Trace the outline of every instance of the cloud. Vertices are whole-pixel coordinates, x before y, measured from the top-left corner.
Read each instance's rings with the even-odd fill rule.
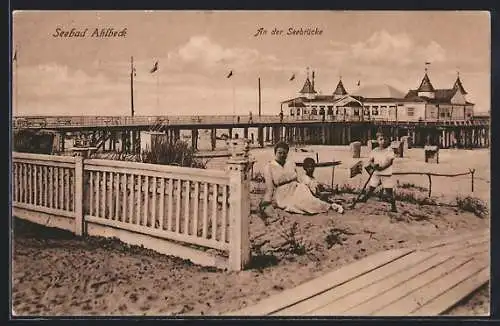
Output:
[[[443,47],[435,41],[431,41],[427,44],[418,44],[408,35],[404,33],[391,34],[385,30],[381,30],[373,33],[368,39],[352,44],[342,44],[334,41],[330,41],[330,48],[320,53],[321,55],[326,56],[331,64],[343,64],[374,65],[387,65],[403,67],[412,66],[416,65],[421,66],[426,62],[440,63],[447,61],[447,54]]]
[[[255,49],[233,47],[231,48],[226,48],[207,37],[208,36],[193,36],[183,45],[176,50],[168,54],[168,58],[169,66],[176,67],[181,70],[188,66],[206,69],[207,70],[224,69],[228,68],[242,70],[247,70],[251,67],[260,66],[270,66],[278,61],[276,57],[271,55],[264,55]]]

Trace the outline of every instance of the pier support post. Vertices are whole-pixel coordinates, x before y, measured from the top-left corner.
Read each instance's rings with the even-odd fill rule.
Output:
[[[212,151],[216,149],[216,130],[217,129],[213,128],[211,130],[211,149]]]
[[[262,126],[259,126],[258,129],[258,134],[257,139],[258,137],[258,143],[260,147],[264,147],[264,130]]]
[[[246,126],[243,131],[243,137],[244,139],[248,139],[248,129]]]
[[[198,149],[197,145],[198,143],[198,129],[192,129],[191,132],[191,141],[192,149],[195,151],[199,150]]]

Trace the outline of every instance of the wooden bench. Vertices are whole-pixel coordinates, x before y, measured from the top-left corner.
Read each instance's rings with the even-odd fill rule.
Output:
[[[311,315],[316,316],[356,316],[360,315],[389,316],[419,315],[428,316],[443,314],[459,301],[489,281],[489,230],[480,230],[425,244],[412,249],[389,250],[377,253],[295,287],[263,300],[257,304],[229,314],[230,315],[260,315],[283,316]]]

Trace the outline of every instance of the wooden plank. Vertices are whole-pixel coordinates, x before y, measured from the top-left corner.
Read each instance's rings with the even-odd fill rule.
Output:
[[[48,176],[49,167],[45,166],[43,167],[44,181],[44,205],[45,207],[49,207],[48,197],[49,181],[49,174]]]
[[[468,247],[456,253],[457,256],[464,256],[475,257],[479,254],[486,253],[488,253],[489,249],[489,241],[484,241],[484,242],[474,245]]]
[[[446,239],[440,239],[429,243],[425,243],[418,247],[419,250],[427,250],[432,248],[441,247],[459,242],[462,242],[466,240],[482,236],[486,236],[489,237],[489,229],[485,228],[484,229],[474,230],[476,231],[466,232],[455,236],[449,237],[444,238]]]
[[[90,220],[87,224],[88,235],[94,236],[115,237],[128,244],[142,246],[146,248],[154,250],[162,254],[175,256],[190,260],[196,264],[204,266],[213,266],[223,268],[227,267],[227,259],[205,252],[170,242],[168,240],[157,238],[147,235],[129,231],[127,230],[122,230],[111,227],[93,223]],[[108,222],[114,222],[116,221],[105,220]]]
[[[254,316],[259,315],[267,315],[285,308],[324,292],[334,287],[347,282],[402,257],[414,252],[414,250],[408,249],[398,249],[379,252],[373,255],[369,256],[312,280],[298,286],[262,300],[257,304],[238,311],[228,313],[227,315],[250,315]]]
[[[391,277],[399,272],[407,269],[438,255],[419,251],[402,257],[357,278],[349,282],[345,283],[284,309],[271,314],[282,316],[304,315],[342,298],[350,294],[362,289],[386,278]]]
[[[204,247],[216,249],[223,251],[229,250],[229,245],[218,241],[214,241],[210,239],[205,239],[188,235],[177,233],[173,231],[161,230],[142,225],[138,225],[102,218],[95,217],[88,215],[85,220],[93,223],[112,227],[133,232],[144,234],[164,239],[177,241],[189,244],[192,244]]]
[[[75,159],[75,158],[71,156],[61,156],[42,154],[27,153],[17,152],[13,152],[12,157],[14,161],[22,160],[39,161],[47,161],[53,163],[64,162],[69,163],[73,163],[74,165]]]
[[[66,230],[73,232],[75,229],[75,223],[74,216],[66,216],[61,214],[68,213],[67,211],[62,211],[58,210],[57,213],[53,211],[49,213],[44,212],[37,209],[36,211],[28,208],[21,207],[16,204],[16,205],[12,207],[12,215],[21,219],[27,220],[34,223],[48,227],[53,227]],[[41,207],[47,209],[49,208]]]
[[[433,299],[444,293],[451,288],[475,274],[481,271],[485,266],[477,263],[477,261],[471,260],[441,277],[435,280],[421,288],[398,300],[380,310],[376,311],[373,315],[378,316],[402,316],[407,315]]]
[[[478,235],[472,238],[465,239],[462,241],[451,244],[447,244],[443,246],[433,247],[435,248],[426,249],[425,251],[445,254],[446,253],[458,253],[462,250],[472,245],[480,244],[481,243],[488,242],[488,237],[485,235]]]
[[[365,295],[352,309],[346,309],[336,303],[335,310],[337,310],[339,315],[347,315],[351,316],[356,315],[369,315],[391,304],[419,288],[446,274],[451,270],[455,269],[471,260],[470,258],[447,257],[448,259],[442,263],[427,269],[419,274],[413,275],[411,279],[405,278],[402,283],[400,279],[396,282],[396,276],[384,282],[380,287],[383,287],[383,291],[373,291],[371,297]],[[331,306],[320,312],[332,312]],[[438,255],[437,258],[444,258]],[[404,278],[404,273],[402,273],[402,278]]]
[[[489,269],[485,267],[475,274],[450,289],[419,308],[410,313],[409,316],[435,316],[444,313],[451,308],[457,303],[469,295],[474,291],[488,282],[490,278],[490,274]]]
[[[38,191],[37,172],[37,165],[32,165],[31,168],[31,172],[32,172],[31,176],[33,189],[33,193],[32,204],[36,206],[37,205],[38,205],[37,199],[38,197]]]
[[[423,260],[422,262],[404,270],[392,274],[390,278],[386,278],[359,289],[355,292],[351,293],[336,300],[330,300],[330,303],[326,304],[319,308],[308,312],[308,315],[330,315],[351,309],[364,302],[376,297],[381,294],[430,269],[450,259],[448,257],[431,254],[432,256],[428,259]],[[351,282],[357,282],[357,278]]]

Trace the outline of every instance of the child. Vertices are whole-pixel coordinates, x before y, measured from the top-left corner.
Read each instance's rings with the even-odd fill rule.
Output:
[[[314,196],[320,198],[320,193],[328,190],[327,186],[319,182],[314,178],[315,164],[314,158],[306,157],[303,162],[303,168],[305,172],[305,175],[301,175],[300,182],[306,184]],[[341,214],[345,211],[342,206],[332,202],[332,209]]]
[[[373,149],[370,155],[369,164],[366,168],[373,171],[370,181],[368,190],[365,195],[360,201],[366,202],[375,189],[377,187],[381,184],[391,204],[391,212],[397,212],[395,197],[393,192],[394,182],[392,174],[392,167],[395,156],[390,144],[390,140],[379,131],[376,135],[379,146]]]

